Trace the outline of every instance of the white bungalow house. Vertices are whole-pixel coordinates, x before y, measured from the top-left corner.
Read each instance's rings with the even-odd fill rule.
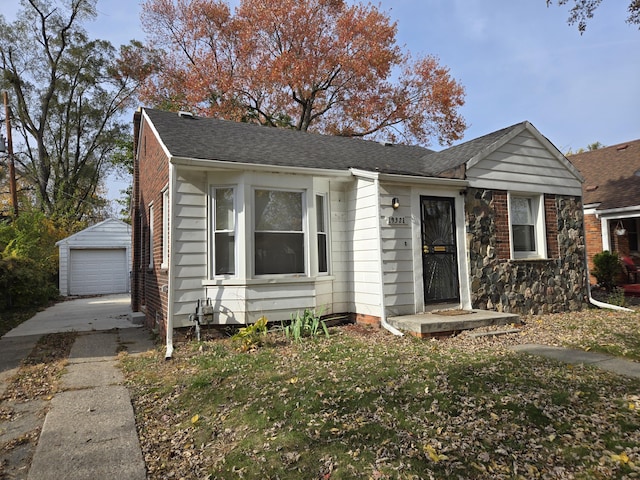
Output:
[[[421,313],[434,308],[480,309],[504,312],[535,313],[578,310],[588,302],[580,173],[530,122],[523,122],[439,152],[415,146],[394,145],[280,129],[141,108],[134,116],[135,168],[134,172],[132,308],[145,316],[147,325],[166,332],[170,348],[172,329],[191,325],[198,303],[212,305],[207,321],[216,324],[246,324],[264,315],[270,320],[288,319],[291,313],[307,308],[321,309],[327,314],[345,314],[360,322],[386,324],[386,318]]]

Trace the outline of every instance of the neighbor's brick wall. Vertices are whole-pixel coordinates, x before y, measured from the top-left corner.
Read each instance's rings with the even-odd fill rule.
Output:
[[[161,288],[168,283],[167,271],[161,269],[162,257],[162,231],[164,227],[162,219],[162,192],[168,181],[168,160],[157,139],[151,130],[143,127],[139,135],[139,153],[135,165],[134,175],[137,179],[138,190],[137,195],[136,215],[138,219],[137,243],[133,248],[139,252],[135,266],[138,271],[138,284],[136,290],[137,299],[132,303],[138,306],[140,310],[144,309],[146,317],[145,324],[151,328],[158,328],[162,333],[166,333],[167,295]],[[149,252],[149,242],[150,222],[153,222],[154,237],[153,242],[153,252]],[[153,218],[149,219],[149,206],[153,204]]]
[[[594,267],[593,258],[597,253],[603,252],[602,234],[601,227],[601,221],[597,218],[595,214],[588,214],[584,216],[585,229],[586,247],[589,271],[592,272]],[[590,280],[592,284],[596,284],[597,282],[596,278],[591,275]]]

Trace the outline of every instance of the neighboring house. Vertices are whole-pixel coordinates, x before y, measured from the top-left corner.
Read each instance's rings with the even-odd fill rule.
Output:
[[[326,136],[142,108],[134,117],[133,247],[132,304],[134,312],[144,312],[147,324],[170,333],[173,328],[190,326],[199,300],[212,303],[214,314],[207,321],[218,324],[241,324],[253,322],[263,315],[274,321],[288,319],[292,312],[313,307],[327,314],[349,314],[358,322],[385,324],[386,318],[424,312],[434,308],[482,309],[518,313],[556,312],[581,309],[588,302],[581,193],[581,175],[551,143],[526,121],[440,152],[414,146],[393,145],[350,138]]]
[[[627,256],[640,257],[639,235],[640,229],[640,139],[637,140],[574,155],[567,158],[581,173],[585,179],[583,187],[584,216],[586,236],[586,245],[590,271],[593,267],[593,256],[605,250],[616,252],[622,257]]]
[[[131,239],[131,226],[126,223],[116,219],[109,219],[89,227],[55,243],[59,248],[59,286],[60,294],[64,296],[73,295],[89,295],[123,293],[129,292],[130,279]]]

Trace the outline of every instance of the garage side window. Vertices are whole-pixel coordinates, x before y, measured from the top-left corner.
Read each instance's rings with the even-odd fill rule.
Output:
[[[294,274],[305,273],[305,259],[303,217],[303,193],[291,191],[263,190],[255,189],[254,197],[255,275],[274,274]]]
[[[213,272],[217,275],[235,275],[235,249],[236,225],[235,202],[235,192],[234,188],[228,187],[222,188],[213,188],[212,194],[213,226],[214,224]]]
[[[154,253],[154,208],[152,203],[149,207],[148,215],[149,229],[149,261],[148,268],[153,270],[154,265],[154,261],[153,257]]]

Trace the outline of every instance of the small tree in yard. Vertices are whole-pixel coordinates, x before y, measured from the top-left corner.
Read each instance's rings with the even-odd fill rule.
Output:
[[[617,253],[606,250],[595,255],[593,259],[594,267],[592,274],[596,277],[598,284],[602,286],[607,292],[611,292],[616,287],[616,277],[620,274],[621,270],[620,260]]]

